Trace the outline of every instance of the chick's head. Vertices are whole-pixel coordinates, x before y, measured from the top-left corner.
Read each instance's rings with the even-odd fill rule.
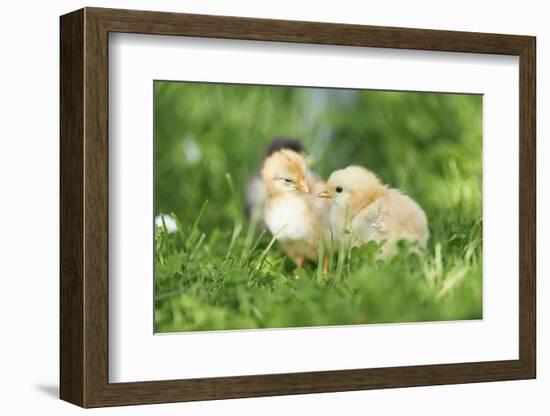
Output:
[[[385,188],[376,175],[364,168],[357,166],[349,166],[347,168],[335,171],[331,174],[327,182],[326,190],[318,194],[319,197],[331,199],[335,205],[342,207],[349,207],[352,212],[370,204],[384,192]]]
[[[261,173],[264,185],[269,196],[273,196],[288,192],[303,192],[308,193],[309,191],[306,180],[306,166],[304,158],[302,155],[294,151],[286,149],[282,149],[271,154],[264,162]]]

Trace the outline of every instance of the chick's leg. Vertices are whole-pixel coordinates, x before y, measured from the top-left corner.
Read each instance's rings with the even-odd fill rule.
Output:
[[[329,268],[329,260],[328,255],[325,255],[323,259],[323,265],[322,270],[324,277],[325,280],[328,280]]]
[[[305,258],[302,256],[297,256],[299,257],[295,257],[294,259],[297,268],[303,268],[305,262]]]

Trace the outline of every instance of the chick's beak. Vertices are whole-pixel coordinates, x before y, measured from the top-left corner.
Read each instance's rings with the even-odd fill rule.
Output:
[[[333,198],[333,195],[327,190],[325,190],[321,192],[316,195],[320,198],[331,199]]]
[[[305,181],[301,181],[298,186],[298,190],[305,193],[309,193],[309,189]]]

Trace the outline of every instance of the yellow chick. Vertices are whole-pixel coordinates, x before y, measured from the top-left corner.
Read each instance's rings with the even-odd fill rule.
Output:
[[[379,178],[373,173],[364,168],[357,166],[351,166],[333,172],[327,182],[327,189],[317,195],[322,198],[328,198],[332,201],[329,223],[336,242],[341,241],[346,230],[346,220],[349,225],[352,246],[359,246],[372,240],[377,241],[387,240],[382,249],[382,258],[391,255],[397,241],[401,239],[414,240],[422,247],[426,246],[429,236],[427,219],[423,210],[413,199],[396,189],[392,189],[382,184]]]
[[[264,184],[262,180],[260,172],[250,178],[246,184],[244,204],[246,217],[250,220],[259,220],[259,224],[264,226],[262,215],[267,196]],[[294,151],[303,157],[307,161],[308,157],[303,146],[299,140],[288,137],[277,137],[271,141],[265,150],[262,162],[262,167],[264,161],[274,153],[280,150],[286,149]],[[313,172],[306,170],[306,182],[310,193],[315,196],[325,188],[325,183]],[[316,204],[325,211],[327,217],[330,207],[330,201],[317,198]],[[258,213],[260,218],[255,218]]]
[[[304,157],[298,153],[287,149],[282,149],[274,153],[265,160],[262,169],[261,174],[267,195],[263,218],[265,223],[270,231],[277,239],[288,256],[296,263],[297,267],[303,267],[304,260],[317,260],[320,232],[325,238],[326,228],[323,218],[323,211],[318,203],[316,194],[311,194],[308,184],[307,172]]]

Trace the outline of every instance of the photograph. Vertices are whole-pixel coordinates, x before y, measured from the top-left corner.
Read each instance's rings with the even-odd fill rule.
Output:
[[[154,207],[151,219],[154,230],[154,333],[295,328],[483,320],[483,242],[482,201],[483,95],[448,92],[373,90],[302,86],[256,85],[154,80]]]

